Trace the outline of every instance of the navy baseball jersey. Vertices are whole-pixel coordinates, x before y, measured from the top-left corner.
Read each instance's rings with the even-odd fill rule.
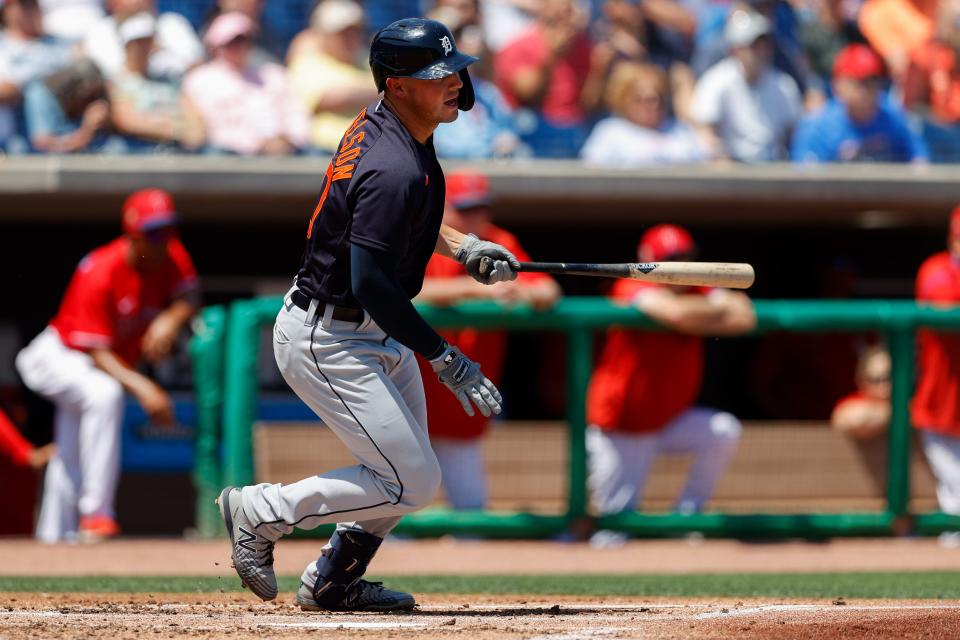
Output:
[[[431,137],[424,145],[415,140],[394,113],[381,100],[362,110],[345,133],[324,178],[321,196],[309,223],[306,246],[297,278],[297,287],[308,296],[339,305],[360,307],[351,290],[350,244],[354,243],[369,249],[388,253],[392,258],[398,282],[412,299],[420,292],[427,263],[435,248],[443,213],[445,183]]]

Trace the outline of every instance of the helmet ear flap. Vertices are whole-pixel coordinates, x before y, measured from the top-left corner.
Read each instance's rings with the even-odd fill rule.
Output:
[[[460,78],[463,85],[459,92],[458,101],[458,108],[463,111],[468,111],[475,105],[475,93],[472,81],[466,68],[464,68],[459,71]]]

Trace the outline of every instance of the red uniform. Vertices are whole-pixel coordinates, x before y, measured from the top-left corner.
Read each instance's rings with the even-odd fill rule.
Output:
[[[606,431],[619,430],[636,433],[657,432],[693,404],[699,392],[704,368],[703,343],[700,337],[668,332],[652,332],[618,328],[608,330],[605,344],[589,385],[587,402],[588,422]],[[642,290],[661,286],[656,284],[624,279],[616,281],[611,296],[618,303],[631,303]],[[698,293],[706,293],[706,289],[692,289]]]
[[[477,413],[472,417],[467,415],[454,395],[440,383],[429,364],[422,358],[418,358],[427,399],[429,435],[452,439],[471,440],[484,435],[488,419]],[[480,331],[470,328],[444,331],[440,333],[450,344],[458,346],[467,357],[479,363],[484,374],[495,384],[499,384],[505,355],[506,335],[504,331]],[[447,278],[467,276],[465,268],[454,260],[434,254],[427,266],[425,278]],[[508,249],[521,261],[528,261],[529,257],[522,248],[514,235],[491,224],[487,228],[482,239],[497,243]],[[530,284],[549,279],[545,273],[520,273],[517,281],[522,284]]]
[[[197,275],[189,254],[179,240],[171,239],[168,244],[169,261],[162,268],[146,273],[135,270],[126,259],[130,240],[120,237],[86,255],[76,269],[57,314],[50,324],[56,330],[64,344],[75,349],[109,348],[131,366],[139,359],[142,339],[149,324],[176,296],[197,287]]]
[[[918,381],[912,404],[912,419],[915,427],[933,432],[956,436],[960,436],[960,333],[919,330],[918,335]],[[960,265],[945,251],[929,257],[920,268],[916,283],[916,296],[918,301],[960,304]]]

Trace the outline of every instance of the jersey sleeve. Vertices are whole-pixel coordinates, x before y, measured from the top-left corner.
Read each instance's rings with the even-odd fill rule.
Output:
[[[918,301],[939,302],[958,302],[958,292],[956,291],[949,273],[935,262],[931,261],[923,265],[918,275],[916,285],[916,297]]]
[[[399,259],[406,249],[410,239],[412,208],[421,206],[422,200],[409,170],[388,166],[379,166],[379,156],[374,155],[361,161],[359,174],[354,177],[352,205],[352,223],[350,233],[350,242],[369,249],[388,253],[395,259]],[[426,177],[420,177],[421,183],[425,187]]]
[[[109,348],[113,346],[116,329],[115,315],[112,311],[109,273],[90,265],[88,257],[78,267],[69,286],[61,313],[69,315],[69,331],[66,336],[62,336],[66,343],[79,349]]]

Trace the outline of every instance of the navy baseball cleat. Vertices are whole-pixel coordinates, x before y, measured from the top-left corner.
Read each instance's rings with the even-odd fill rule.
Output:
[[[305,584],[301,584],[296,596],[296,602],[303,611],[369,611],[376,612],[405,611],[413,609],[416,603],[414,597],[408,593],[392,590],[385,587],[379,582],[372,582],[360,579],[348,590],[346,595],[340,604],[332,606],[322,606],[315,600],[312,590]]]
[[[273,567],[273,552],[275,543],[260,535],[244,514],[241,505],[241,494],[239,489],[227,486],[216,501],[218,505],[231,541],[233,565],[244,586],[265,601],[275,599],[278,593],[277,581]]]

